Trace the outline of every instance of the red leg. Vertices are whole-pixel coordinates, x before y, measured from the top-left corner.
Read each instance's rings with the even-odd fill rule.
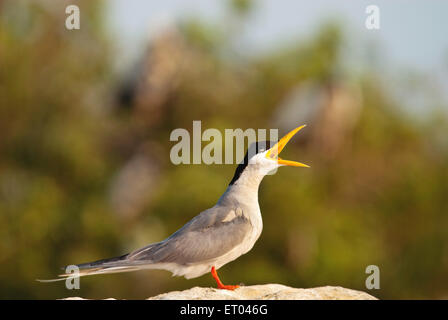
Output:
[[[211,273],[216,282],[219,289],[234,290],[240,286],[238,285],[224,285],[219,278],[215,268],[214,265],[211,270]]]

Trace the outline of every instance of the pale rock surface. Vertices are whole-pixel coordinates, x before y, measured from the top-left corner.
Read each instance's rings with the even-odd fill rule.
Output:
[[[214,288],[210,288],[196,287],[182,291],[173,291],[148,298],[148,300],[378,300],[375,297],[364,292],[340,287],[329,286],[305,289],[294,288],[278,284],[265,284],[261,285],[243,286],[233,291],[221,290]],[[82,298],[73,297],[68,299],[73,300],[82,299]]]
[[[335,287],[329,286],[306,289],[299,289],[277,284],[267,284],[263,285],[243,286],[233,291],[210,288],[195,287],[184,291],[175,291],[158,295],[150,298],[147,300],[376,300],[376,298],[364,292],[348,289],[341,287]]]

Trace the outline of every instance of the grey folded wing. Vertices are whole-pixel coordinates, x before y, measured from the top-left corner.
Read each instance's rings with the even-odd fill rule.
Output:
[[[216,206],[201,213],[164,241],[150,245],[129,254],[127,260],[152,263],[176,263],[182,265],[192,264],[217,258],[227,253],[243,242],[244,238],[250,233],[252,226],[249,219],[245,216],[240,208],[233,208]]]

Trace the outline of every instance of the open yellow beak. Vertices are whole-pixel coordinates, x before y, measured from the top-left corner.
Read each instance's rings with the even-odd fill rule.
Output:
[[[269,149],[266,155],[267,158],[272,159],[276,159],[278,163],[278,164],[283,165],[299,167],[309,167],[308,165],[298,162],[288,160],[284,160],[279,157],[278,156],[283,149],[291,138],[299,131],[307,125],[303,125],[299,127],[298,127],[291,131],[287,134],[281,139],[273,147]]]

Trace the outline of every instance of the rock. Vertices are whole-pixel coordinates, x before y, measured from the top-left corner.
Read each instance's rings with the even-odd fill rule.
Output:
[[[264,285],[243,286],[233,291],[223,290],[212,288],[208,288],[196,287],[182,291],[173,291],[148,298],[147,300],[376,300],[378,299],[364,292],[340,287],[329,286],[305,289],[294,288],[278,284],[266,284]],[[74,300],[80,300],[83,298],[75,297],[65,299]]]
[[[335,287],[329,286],[306,289],[299,289],[277,284],[267,284],[263,285],[243,286],[233,291],[216,289],[217,288],[206,288],[196,287],[182,291],[175,291],[158,295],[147,299],[149,300],[375,300],[378,299],[364,292],[348,289],[341,287]]]

